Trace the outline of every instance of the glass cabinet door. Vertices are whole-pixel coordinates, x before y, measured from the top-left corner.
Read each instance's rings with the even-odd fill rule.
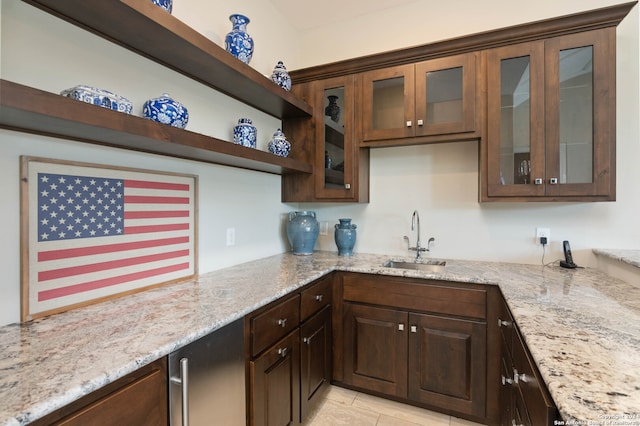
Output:
[[[414,135],[414,64],[406,65],[366,72],[362,74],[362,102],[363,140],[374,140],[410,137]]]
[[[615,131],[608,119],[610,108],[614,108],[615,102],[613,96],[614,86],[608,77],[616,72],[612,69],[608,69],[610,63],[616,63],[607,56],[616,49],[610,46],[606,31],[600,30],[550,39],[546,42],[545,51],[546,57],[545,61],[547,117],[546,121],[547,167],[547,195],[608,195],[612,170],[610,164],[612,138],[615,138]]]
[[[354,180],[354,137],[353,133],[354,107],[354,91],[353,76],[348,76],[319,81],[320,86],[317,91],[318,97],[315,106],[318,116],[323,115],[322,120],[318,120],[316,127],[316,145],[315,166],[317,171],[316,176],[316,194],[318,198],[352,198],[357,184]]]
[[[475,107],[476,58],[475,54],[467,54],[444,58],[431,60],[416,64],[416,135],[427,135],[471,132],[475,130]]]
[[[487,97],[488,108],[487,175],[488,196],[544,196],[544,85],[544,44],[540,42],[533,42],[493,49],[487,55],[488,92]]]

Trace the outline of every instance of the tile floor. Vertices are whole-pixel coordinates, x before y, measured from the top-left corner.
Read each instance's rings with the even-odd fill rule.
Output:
[[[305,423],[306,426],[336,426],[340,425],[357,426],[414,426],[418,425],[431,426],[480,426],[480,424],[442,414],[400,403],[379,398],[343,388],[332,386],[315,412],[310,415]]]

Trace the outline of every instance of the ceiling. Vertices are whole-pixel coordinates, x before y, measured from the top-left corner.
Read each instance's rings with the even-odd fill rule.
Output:
[[[296,29],[302,31],[333,24],[333,23],[350,19],[371,13],[379,12],[386,9],[393,8],[414,2],[420,0],[317,0],[313,1],[287,0],[270,0],[273,5],[279,10]]]

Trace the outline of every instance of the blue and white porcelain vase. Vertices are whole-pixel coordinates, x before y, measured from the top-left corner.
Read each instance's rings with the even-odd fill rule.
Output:
[[[232,14],[229,18],[233,26],[232,31],[227,34],[225,38],[225,47],[227,51],[248,65],[253,55],[254,47],[254,43],[252,38],[246,31],[246,27],[250,20],[246,16],[239,14]]]
[[[247,147],[252,148],[256,148],[257,136],[257,131],[256,127],[252,125],[252,120],[247,118],[240,118],[238,121],[238,125],[235,126],[233,132],[233,139],[234,143]]]
[[[356,231],[357,225],[351,223],[351,218],[344,218],[339,220],[340,224],[335,224],[335,230],[334,235],[336,244],[338,248],[338,252],[339,256],[352,256],[356,240]]]
[[[172,0],[151,0],[152,3],[160,7],[169,13],[173,12],[172,11]]]
[[[281,129],[277,129],[272,138],[268,144],[268,150],[273,154],[284,157],[287,157],[290,151],[291,145],[286,139],[285,135],[282,133]]]
[[[187,109],[180,103],[170,98],[168,94],[164,93],[161,97],[151,99],[145,102],[143,106],[143,116],[148,119],[179,128],[184,129],[186,126],[189,118]]]
[[[276,84],[282,88],[287,91],[291,91],[291,79],[282,61],[278,61],[273,71],[271,78]]]
[[[293,253],[297,255],[309,255],[313,253],[313,249],[316,243],[319,233],[319,224],[316,218],[315,212],[311,211],[295,211],[289,213],[286,228],[286,233],[292,249]]]

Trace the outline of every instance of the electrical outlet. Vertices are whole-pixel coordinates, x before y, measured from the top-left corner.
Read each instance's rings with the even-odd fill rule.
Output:
[[[226,244],[227,246],[231,246],[235,245],[235,228],[227,228],[226,233]]]
[[[546,237],[546,244],[549,244],[551,240],[550,239],[550,228],[543,228],[540,227],[536,228],[536,236],[535,240],[536,244],[541,244],[540,239],[544,237],[545,239]]]
[[[324,235],[322,236],[328,235],[329,224],[328,221],[321,221],[320,224],[319,235]]]

